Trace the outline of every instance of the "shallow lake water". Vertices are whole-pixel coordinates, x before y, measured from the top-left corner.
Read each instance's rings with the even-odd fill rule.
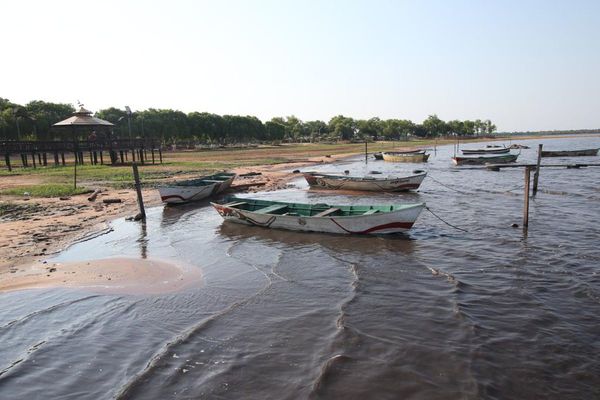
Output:
[[[203,284],[169,295],[115,295],[63,289],[30,290],[0,294],[0,398],[124,399],[301,399],[305,398],[352,399],[587,399],[600,397],[600,168],[541,168],[538,196],[531,199],[529,234],[510,225],[522,223],[524,172],[519,167],[496,172],[451,166],[452,145],[436,148],[427,164],[401,164],[370,160],[365,166],[364,157],[304,169],[363,175],[376,170],[385,175],[423,169],[430,173],[417,193],[356,194],[309,190],[301,176],[285,190],[252,194],[259,198],[335,204],[380,204],[424,201],[439,218],[424,210],[411,231],[404,235],[365,237],[282,231],[225,223],[207,202],[185,206],[149,208],[147,225],[116,219],[113,232],[70,247],[56,258],[57,262],[122,256],[157,258],[202,269]],[[538,142],[547,150],[600,147],[599,136],[514,141],[532,147],[521,151],[519,162],[535,162]],[[600,157],[544,158],[543,163],[600,163]],[[471,143],[460,148],[478,148],[485,144]]]

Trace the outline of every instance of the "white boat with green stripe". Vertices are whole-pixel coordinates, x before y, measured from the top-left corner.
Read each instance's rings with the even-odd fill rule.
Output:
[[[294,203],[245,198],[227,197],[222,204],[211,203],[220,215],[227,221],[270,228],[299,231],[322,232],[344,234],[390,234],[408,231],[413,225],[426,204],[424,203],[382,205],[332,205],[321,203],[314,204]]]

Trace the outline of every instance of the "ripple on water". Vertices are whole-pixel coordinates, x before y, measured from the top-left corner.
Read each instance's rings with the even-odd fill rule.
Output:
[[[600,181],[599,169],[542,169],[539,193],[532,201],[528,237],[510,225],[522,223],[522,170],[491,172],[451,167],[452,146],[438,147],[427,165],[410,166],[353,159],[342,166],[355,174],[378,170],[386,174],[417,168],[427,168],[434,179],[426,179],[420,193],[362,196],[309,191],[300,179],[294,189],[251,195],[295,201],[348,202],[359,204],[423,201],[444,220],[469,232],[460,232],[425,211],[408,235],[369,238],[287,232],[225,223],[206,203],[148,210],[147,229],[119,219],[111,233],[75,246],[59,256],[62,261],[116,256],[151,257],[183,262],[202,269],[204,284],[176,293],[153,296],[110,295],[92,296],[86,293],[58,290],[41,290],[1,294],[0,322],[0,393],[8,398],[203,398],[258,398],[271,399],[330,398],[500,399],[513,398],[579,399],[600,397],[600,340],[597,321],[600,313],[599,233],[596,182]],[[543,140],[545,147],[598,147],[598,137]],[[535,163],[535,150],[523,150],[519,160]],[[324,167],[327,172],[340,170],[339,164]],[[536,148],[538,140],[522,142]]]

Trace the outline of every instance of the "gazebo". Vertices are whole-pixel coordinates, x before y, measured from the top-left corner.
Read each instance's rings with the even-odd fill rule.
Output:
[[[52,125],[53,128],[62,129],[70,129],[72,135],[72,149],[70,149],[75,155],[76,161],[80,164],[84,163],[83,156],[83,152],[88,151],[90,156],[90,161],[93,165],[98,163],[98,154],[100,157],[100,163],[103,164],[103,151],[109,152],[111,164],[115,164],[120,160],[121,163],[126,163],[130,152],[133,163],[137,160],[143,165],[147,157],[146,150],[150,150],[153,165],[155,161],[155,150],[158,150],[161,164],[162,162],[162,151],[159,144],[157,147],[153,141],[147,141],[144,139],[124,139],[114,138],[112,134],[113,123],[99,118],[93,117],[92,112],[81,106],[79,110],[70,117]],[[78,132],[86,132],[86,140],[79,140],[77,136]],[[65,145],[71,144],[65,140]]]
[[[95,128],[100,128],[112,130],[114,124],[108,121],[98,118],[92,116],[92,112],[88,110],[81,106],[79,111],[75,112],[72,116],[62,121],[56,123],[52,125],[53,128],[57,128],[70,127],[74,136],[77,128],[91,128],[92,130],[89,134],[93,133]]]

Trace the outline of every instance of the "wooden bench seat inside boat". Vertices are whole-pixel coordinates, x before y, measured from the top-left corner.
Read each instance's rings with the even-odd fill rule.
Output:
[[[236,201],[238,202],[233,202],[224,204],[224,206],[231,207],[236,207],[238,206],[247,204],[247,202],[241,201]]]
[[[333,207],[335,208],[330,208],[319,213],[314,215],[313,217],[324,217],[332,214],[340,210],[341,209]]]
[[[262,214],[267,214],[274,213],[274,212],[282,210],[288,207],[287,205],[283,204],[276,204],[256,210],[254,212]]]
[[[371,209],[367,211],[362,214],[363,215],[369,215],[374,214],[380,211],[376,209]]]

